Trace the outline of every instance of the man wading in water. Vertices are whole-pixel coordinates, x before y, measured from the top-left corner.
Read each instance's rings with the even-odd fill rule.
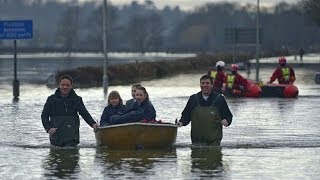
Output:
[[[50,141],[52,145],[63,147],[70,146],[76,146],[79,142],[79,128],[80,122],[78,113],[81,115],[88,125],[90,125],[93,129],[97,129],[98,125],[93,119],[85,107],[81,97],[77,95],[73,89],[72,90],[73,81],[71,77],[67,75],[63,75],[59,80],[59,87],[53,95],[49,96],[44,106],[41,116],[43,126],[47,133],[49,133]]]
[[[212,90],[213,84],[213,78],[209,75],[205,75],[200,78],[200,85],[201,91],[197,93],[192,95],[189,99],[186,106],[183,111],[181,118],[177,124],[180,126],[184,126],[188,125],[191,120],[191,137],[192,143],[199,144],[219,146],[223,136],[222,129],[222,125],[226,127],[230,125],[232,121],[233,116],[225,100],[224,96]]]

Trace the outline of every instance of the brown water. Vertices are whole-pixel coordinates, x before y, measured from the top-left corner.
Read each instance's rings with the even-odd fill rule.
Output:
[[[318,179],[320,175],[320,127],[319,118],[320,86],[315,84],[313,80],[314,71],[301,68],[296,70],[297,76],[296,84],[300,90],[298,98],[291,99],[271,98],[226,98],[234,117],[232,125],[224,130],[224,136],[221,148],[192,146],[190,139],[190,126],[179,128],[176,145],[170,149],[147,150],[137,151],[113,150],[96,147],[94,133],[85,122],[81,119],[80,138],[81,142],[77,148],[65,149],[58,149],[50,148],[47,134],[42,127],[40,116],[42,109],[47,97],[55,91],[53,89],[49,89],[44,85],[35,85],[23,84],[20,88],[20,101],[12,103],[11,85],[1,84],[0,93],[0,171],[1,179],[111,179],[246,179]],[[149,92],[151,100],[157,111],[157,119],[168,122],[172,122],[179,117],[190,95],[199,91],[199,79],[202,74],[185,74],[157,80],[142,82]],[[77,89],[76,92],[83,97],[84,102],[95,120],[99,120],[105,104],[101,87],[88,89]],[[119,91],[125,101],[130,98],[130,86],[114,86],[109,88],[109,92],[113,90]],[[273,70],[261,68],[261,77],[264,82]]]

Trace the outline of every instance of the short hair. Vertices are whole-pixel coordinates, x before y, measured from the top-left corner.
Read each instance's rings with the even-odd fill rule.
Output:
[[[109,105],[112,98],[118,98],[119,100],[119,104],[123,105],[123,101],[118,91],[111,91],[108,96],[108,105]]]
[[[213,78],[209,75],[205,74],[207,75],[203,75],[200,79],[200,83],[201,81],[202,80],[209,79],[211,84],[213,84]]]
[[[67,75],[62,75],[59,79],[58,83],[59,81],[59,85],[60,83],[63,79],[66,79],[70,81],[72,85],[73,83],[73,78],[71,76]]]

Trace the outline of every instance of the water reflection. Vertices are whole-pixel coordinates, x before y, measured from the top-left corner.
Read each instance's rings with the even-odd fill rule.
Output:
[[[211,146],[193,146],[191,147],[192,153],[191,151],[192,167],[192,173],[194,173],[203,178],[214,177],[222,177],[222,174],[224,170],[223,168],[222,157],[221,147]]]
[[[50,178],[50,179],[55,177],[58,178],[68,179],[72,178],[74,179],[80,171],[79,164],[79,148],[73,147],[75,148],[65,148],[51,147],[48,155],[46,159],[44,160],[43,167],[45,171],[44,176]]]
[[[177,157],[176,153],[176,149],[156,149],[148,150],[150,149],[138,150],[119,150],[103,148],[97,148],[96,153],[95,161],[103,168],[101,173],[106,177],[114,177],[112,178],[121,177],[135,177],[140,175],[146,176],[154,174],[156,163],[162,163],[171,162],[173,158],[175,163]]]

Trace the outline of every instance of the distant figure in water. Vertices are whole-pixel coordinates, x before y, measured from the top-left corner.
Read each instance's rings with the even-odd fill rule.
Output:
[[[250,61],[247,61],[246,63],[247,73],[248,78],[249,77],[251,73],[251,65]]]
[[[305,52],[303,48],[300,48],[299,53],[300,57],[300,61],[303,61],[303,56]]]

